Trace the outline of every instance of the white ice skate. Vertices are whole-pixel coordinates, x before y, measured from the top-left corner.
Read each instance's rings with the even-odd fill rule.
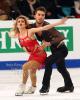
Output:
[[[20,84],[17,91],[16,90],[15,96],[22,96],[25,90],[26,86],[25,84]]]
[[[24,94],[33,94],[35,92],[36,88],[36,87],[31,86],[27,91],[25,89]]]

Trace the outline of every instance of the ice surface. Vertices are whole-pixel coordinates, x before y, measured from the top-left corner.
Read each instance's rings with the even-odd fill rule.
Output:
[[[20,84],[22,76],[22,71],[20,70],[1,70],[0,73],[0,100],[80,100],[80,68],[69,68],[68,70],[70,73],[70,75],[74,84],[74,86],[75,88],[73,93],[60,93],[56,92],[57,88],[61,86],[63,86],[63,80],[60,74],[56,69],[53,69],[53,71],[51,79],[50,91],[49,91],[48,95],[40,95],[39,90],[41,88],[43,75],[44,73],[44,68],[43,70],[39,70],[37,73],[37,88],[35,93],[33,94],[25,94],[22,96],[15,96],[15,92],[18,87],[19,83]],[[26,85],[26,87],[29,87],[30,85],[30,79],[28,79],[28,81]]]

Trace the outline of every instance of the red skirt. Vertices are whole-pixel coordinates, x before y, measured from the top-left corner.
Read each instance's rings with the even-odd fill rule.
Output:
[[[30,54],[28,61],[33,60],[34,60],[40,63],[41,64],[39,68],[39,69],[42,68],[45,62],[47,55],[45,51],[43,50],[39,50],[39,49],[38,47],[35,51]]]
[[[39,53],[34,53],[30,54],[30,56],[28,60],[29,61],[30,60],[34,60],[42,64],[44,64],[45,60],[47,56],[46,52],[37,52]]]

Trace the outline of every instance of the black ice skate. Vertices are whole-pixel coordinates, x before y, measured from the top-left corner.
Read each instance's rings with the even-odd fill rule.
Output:
[[[71,87],[62,86],[64,87],[59,87],[57,90],[57,92],[73,92],[74,90],[74,86],[69,86]]]
[[[47,95],[49,91],[49,88],[47,88],[43,86],[40,90],[41,91],[39,91],[41,95]]]

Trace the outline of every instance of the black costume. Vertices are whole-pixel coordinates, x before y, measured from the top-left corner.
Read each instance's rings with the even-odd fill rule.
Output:
[[[68,52],[68,50],[64,43],[61,41],[65,39],[64,35],[63,35],[58,31],[54,28],[50,29],[46,31],[43,31],[40,37],[37,33],[36,35],[38,40],[42,41],[43,40],[44,40],[51,43],[50,49],[51,49],[52,54],[49,56],[47,58],[45,62],[45,71],[42,84],[42,89],[41,87],[40,93],[42,93],[49,92],[50,84],[50,80],[52,72],[52,64],[56,63],[57,67],[57,69],[61,74],[64,80],[64,87],[61,87],[56,90],[59,92],[66,92],[64,91],[69,90],[71,93],[74,89],[74,87],[68,71],[67,70],[65,66],[65,57],[67,56]],[[48,24],[48,23],[44,21],[43,26]],[[36,27],[36,24],[33,24],[33,27]]]

